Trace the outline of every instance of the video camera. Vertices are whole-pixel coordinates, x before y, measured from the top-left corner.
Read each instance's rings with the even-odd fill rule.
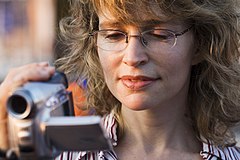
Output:
[[[73,101],[71,92],[66,90],[68,84],[66,76],[60,72],[56,72],[49,81],[43,82],[29,82],[16,90],[7,100],[7,108],[9,116],[9,136],[11,149],[15,151],[18,157],[23,160],[34,159],[52,159],[58,156],[63,151],[78,151],[101,150],[110,149],[111,146],[101,123],[101,118],[98,116],[92,116],[74,117]]]

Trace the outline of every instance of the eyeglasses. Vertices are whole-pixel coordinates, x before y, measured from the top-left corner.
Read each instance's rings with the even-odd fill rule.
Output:
[[[168,50],[172,48],[176,45],[178,36],[181,36],[190,30],[191,30],[192,26],[179,33],[174,33],[173,31],[166,29],[155,29],[147,30],[142,32],[138,35],[130,35],[122,31],[118,30],[111,29],[99,30],[93,32],[88,35],[92,37],[93,37],[95,41],[97,47],[107,51],[121,51],[125,49],[127,47],[130,37],[134,37],[139,38],[143,46],[147,48],[152,51],[159,51],[159,49],[166,50]]]

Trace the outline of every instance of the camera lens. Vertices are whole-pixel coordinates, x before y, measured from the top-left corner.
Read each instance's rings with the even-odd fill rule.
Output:
[[[29,116],[31,111],[32,106],[31,105],[32,103],[31,99],[26,91],[19,91],[17,92],[11,96],[9,98],[7,102],[8,112],[15,117],[19,119],[23,119]]]
[[[22,114],[26,111],[27,107],[27,103],[25,99],[26,98],[21,97],[23,96],[16,95],[14,96],[12,96],[9,101],[9,105],[13,106],[11,108],[12,112],[16,113],[17,114]]]

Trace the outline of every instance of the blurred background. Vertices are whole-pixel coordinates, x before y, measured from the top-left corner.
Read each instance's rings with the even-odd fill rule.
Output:
[[[10,68],[22,65],[27,63],[34,62],[47,61],[51,64],[55,59],[61,55],[61,43],[58,43],[57,34],[58,36],[58,23],[60,19],[68,14],[68,0],[0,0],[0,82],[4,79]],[[234,131],[240,135],[240,128],[235,128]],[[237,140],[240,141],[240,136],[237,136]],[[238,145],[240,146],[240,142]]]
[[[60,45],[57,43],[58,25],[59,20],[68,13],[68,0],[0,0],[0,83],[6,75],[10,68],[32,62],[47,61],[51,64],[57,56],[56,49],[59,52]]]

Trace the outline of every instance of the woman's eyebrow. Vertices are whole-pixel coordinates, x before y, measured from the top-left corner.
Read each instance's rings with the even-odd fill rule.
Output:
[[[140,24],[140,26],[144,28],[159,27],[169,27],[178,26],[182,24],[176,21],[172,21],[156,20],[144,20],[146,21],[142,21]]]
[[[123,23],[112,21],[105,21],[99,24],[99,29],[104,28],[118,27],[124,26],[123,25]]]
[[[159,26],[161,25],[168,24],[168,22],[159,20],[148,19],[150,20],[145,20],[135,23],[137,24],[132,24],[135,25],[141,28],[147,28],[154,27],[159,25]],[[99,24],[99,29],[110,28],[124,28],[125,25],[126,27],[126,23],[117,21],[104,21]],[[131,25],[130,23],[129,25]]]
[[[155,20],[151,20],[153,19],[149,20],[145,20],[141,22],[141,24],[146,26],[147,25],[158,25],[166,23],[165,21]]]

